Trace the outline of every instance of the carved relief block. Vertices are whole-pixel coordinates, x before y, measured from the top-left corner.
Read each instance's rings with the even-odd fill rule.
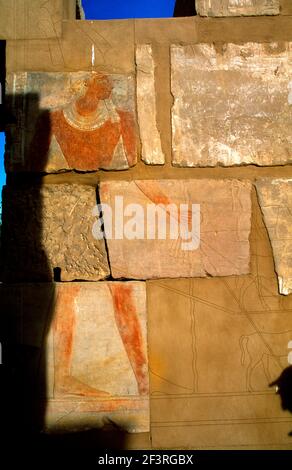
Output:
[[[137,156],[137,141],[134,93],[134,81],[132,76],[103,74],[94,72],[48,73],[24,73],[10,74],[8,78],[6,105],[15,118],[14,123],[8,126],[6,161],[7,171],[57,172],[75,169],[85,171],[102,169],[112,170],[126,169],[135,164]]]

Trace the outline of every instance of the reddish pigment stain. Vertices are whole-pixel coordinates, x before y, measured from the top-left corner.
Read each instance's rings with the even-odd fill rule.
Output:
[[[136,378],[139,392],[141,395],[145,395],[149,393],[148,386],[147,363],[143,350],[143,341],[139,322],[135,306],[131,287],[120,283],[110,284],[110,289],[113,299],[114,308],[116,321],[123,343]]]
[[[55,385],[57,389],[61,384],[64,376],[69,376],[70,372],[73,348],[73,340],[75,329],[75,318],[74,303],[75,299],[79,293],[80,288],[77,286],[62,286],[58,286],[55,310],[55,316],[53,324],[54,338],[55,368]]]
[[[71,360],[72,353],[73,347],[73,338],[75,327],[75,320],[74,303],[75,299],[79,293],[80,288],[76,286],[59,286],[57,293],[55,316],[53,325],[54,329],[54,336],[60,344],[56,345],[59,347],[62,347],[63,354],[63,358],[67,361]]]
[[[159,185],[159,183],[151,181],[136,181],[136,185],[145,196],[156,205],[161,204],[166,206],[174,203],[169,197],[164,194]],[[188,210],[187,215],[188,221],[188,225],[191,226],[192,222],[192,211]],[[181,221],[181,215],[178,210],[177,222],[180,223]],[[170,218],[173,214],[166,208],[166,213]]]

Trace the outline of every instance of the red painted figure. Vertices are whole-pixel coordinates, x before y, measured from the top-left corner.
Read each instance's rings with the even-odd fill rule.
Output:
[[[46,113],[40,116],[37,122],[35,134],[29,150],[32,159],[31,166],[34,171],[41,169],[42,161],[37,161],[41,154],[48,155],[52,138],[55,138],[69,167],[73,169],[84,170],[95,170],[99,168],[111,169],[117,166],[126,168],[134,164],[136,157],[136,137],[134,116],[131,112],[116,108],[111,99],[111,95],[113,87],[109,78],[105,75],[95,73],[91,78],[84,82],[84,90],[81,96],[64,107],[49,112],[49,122]],[[50,139],[44,137],[49,125],[50,129]]]
[[[71,371],[75,329],[75,319],[74,302],[79,292],[79,287],[72,285],[70,288],[59,285],[58,290],[53,328],[54,332],[55,377],[54,384],[55,395],[76,395],[92,397],[103,396],[110,396],[106,391],[96,389],[82,382],[71,375]],[[132,293],[132,289],[130,286],[111,283],[109,288],[111,293],[116,323],[126,352],[137,382],[138,391],[140,395],[148,395],[148,376],[147,361],[144,350],[141,330]]]

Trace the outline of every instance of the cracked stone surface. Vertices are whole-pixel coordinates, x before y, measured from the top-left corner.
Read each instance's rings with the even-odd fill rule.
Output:
[[[113,74],[104,74],[95,72],[47,73],[39,72],[9,74],[8,78],[6,99],[8,108],[15,117],[15,122],[7,127],[7,136],[6,167],[8,171],[29,171],[50,173],[75,169],[83,171],[91,171],[100,169],[115,170],[127,169],[135,164],[137,159],[137,138],[135,108],[135,91],[134,80],[131,75]]]
[[[47,402],[44,424],[44,429],[52,431],[65,431],[103,427],[110,422],[127,432],[149,432],[149,391],[147,341],[146,288],[144,282],[98,282],[78,283],[50,283],[1,286],[1,323],[5,314],[9,333],[14,332],[14,337],[9,337],[11,344],[17,344],[22,353],[21,359],[27,381],[22,385],[23,392],[32,389],[26,396],[33,396],[36,403],[42,398],[46,398]],[[37,367],[41,359],[43,367]]]
[[[157,126],[156,94],[155,89],[155,65],[153,57],[151,45],[145,44],[136,46],[137,83],[137,102],[138,118],[142,147],[142,160],[148,164],[165,164],[165,157],[162,150],[160,135]]]
[[[112,215],[104,218],[111,270],[113,278],[127,278],[136,279],[194,277],[237,275],[249,273],[250,256],[249,241],[251,210],[251,185],[248,181],[230,180],[146,180],[102,182],[100,186],[100,201],[110,207]],[[159,214],[154,221],[156,209]],[[162,228],[165,221],[165,234]],[[171,231],[174,226],[178,231]]]
[[[22,188],[4,187],[3,196],[3,246],[5,246],[4,256],[4,280],[11,282],[26,281],[51,281],[54,277],[54,268],[60,268],[59,275],[61,281],[82,280],[100,280],[109,275],[109,270],[104,241],[94,238],[92,231],[94,220],[92,212],[96,204],[96,191],[94,187],[75,184],[52,184],[38,187]]]
[[[279,293],[286,295],[292,293],[292,179],[276,179],[266,178],[257,180],[256,185],[260,205],[263,215],[265,224],[268,232],[272,247],[276,272],[278,276]]]
[[[174,100],[172,111],[172,161],[175,166],[188,167],[227,166],[253,164],[261,166],[292,163],[292,136],[291,132],[292,120],[292,43],[287,42],[279,43],[274,42],[265,44],[247,43],[240,45],[228,43],[219,48],[209,44],[199,44],[183,46],[175,45],[171,46],[171,87]]]
[[[278,15],[280,11],[280,4],[279,0],[196,0],[196,6],[197,14],[204,16],[213,16],[217,17],[226,16],[246,16],[269,15]]]

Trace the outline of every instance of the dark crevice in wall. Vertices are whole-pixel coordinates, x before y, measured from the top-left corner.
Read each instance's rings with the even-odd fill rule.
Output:
[[[109,250],[106,237],[104,234],[104,240],[105,248],[107,259],[108,265],[110,270],[110,274],[106,279],[107,281],[111,281],[116,280],[112,277],[110,259],[109,254]],[[96,192],[96,203],[99,208],[101,207],[100,205],[101,203],[98,186],[97,185]],[[101,228],[104,232],[104,230],[103,214],[100,210],[100,219],[102,222]]]
[[[0,132],[4,132],[5,122],[5,116],[4,101],[5,91],[6,69],[6,41],[2,40],[0,40],[0,81],[1,85],[0,94]]]
[[[195,0],[176,0],[173,17],[184,17],[193,16],[197,15],[196,10],[195,4]]]
[[[53,272],[53,276],[54,282],[61,282],[61,268],[59,267],[54,267]]]
[[[84,20],[85,18],[85,16],[81,0],[76,0],[76,19],[79,20]]]

